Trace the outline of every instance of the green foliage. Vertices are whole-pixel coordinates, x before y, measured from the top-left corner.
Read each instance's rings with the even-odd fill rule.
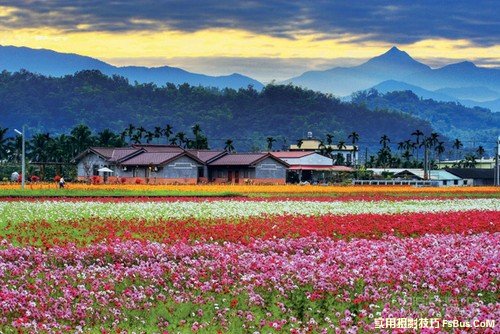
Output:
[[[259,92],[251,87],[237,90],[196,87],[185,84],[176,86],[171,84],[161,87],[151,84],[131,84],[120,76],[107,77],[98,71],[85,71],[59,78],[47,77],[24,71],[10,73],[5,71],[0,74],[0,110],[3,116],[0,126],[12,128],[18,125],[21,118],[28,126],[28,136],[38,133],[50,133],[50,138],[56,138],[61,134],[69,134],[76,125],[84,124],[97,133],[103,142],[111,143],[104,129],[120,132],[121,137],[137,142],[167,143],[173,140],[172,125],[179,132],[186,133],[184,145],[194,140],[194,146],[206,147],[204,140],[191,134],[195,124],[199,124],[204,130],[203,134],[212,148],[223,148],[227,138],[233,138],[236,149],[240,151],[249,150],[253,147],[270,147],[265,138],[270,137],[293,144],[309,130],[318,135],[334,131],[336,138],[345,138],[354,131],[362,138],[363,144],[375,146],[383,132],[395,140],[405,138],[413,129],[418,128],[427,133],[431,132],[431,126],[426,122],[398,112],[382,111],[371,111],[357,104],[345,103],[329,95],[289,85],[269,85]],[[89,143],[88,133],[81,128],[71,136],[84,139],[74,146],[75,151]],[[166,124],[171,124],[167,135]]]
[[[491,142],[497,136],[500,129],[500,113],[494,113],[487,109],[477,107],[469,108],[454,102],[438,102],[431,99],[422,99],[410,91],[397,91],[381,94],[374,90],[366,92],[359,92],[353,95],[353,103],[360,105],[364,105],[373,110],[390,110],[399,111],[419,118],[430,122],[435,130],[441,134],[449,138],[460,138],[465,142],[480,144],[488,148],[492,147]],[[420,140],[423,133],[427,134],[431,133],[422,128],[417,127],[414,129],[420,129],[419,133],[415,132],[412,134]]]

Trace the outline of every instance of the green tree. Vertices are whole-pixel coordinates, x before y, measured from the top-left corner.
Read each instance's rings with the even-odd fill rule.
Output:
[[[388,144],[390,141],[389,137],[385,134],[383,135],[382,135],[379,142],[382,146],[383,149],[384,147],[384,149],[388,147]]]
[[[453,143],[452,147],[456,150],[456,155],[458,159],[460,155],[460,150],[463,146],[463,144],[458,138],[454,140]]]
[[[353,147],[352,152],[352,157],[353,165],[356,166],[356,153],[358,149],[356,145],[360,138],[358,133],[354,131],[352,133],[348,135],[348,139],[350,139]]]
[[[476,152],[478,155],[480,159],[482,159],[485,153],[485,151],[484,147],[480,145],[476,150]]]
[[[267,145],[268,151],[271,151],[272,149],[273,143],[276,142],[276,138],[275,140],[274,138],[269,136],[269,137],[266,138]]]
[[[6,137],[6,134],[8,130],[8,128],[4,128],[0,127],[0,162],[9,158],[8,153],[8,145],[11,140],[10,138]]]
[[[230,153],[234,152],[235,149],[233,145],[233,140],[229,139],[227,139],[225,143],[225,145],[224,150]]]

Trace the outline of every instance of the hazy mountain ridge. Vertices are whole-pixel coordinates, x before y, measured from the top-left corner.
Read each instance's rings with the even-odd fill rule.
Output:
[[[409,90],[403,91],[395,91],[383,93],[373,90],[359,92],[353,95],[353,103],[364,105],[373,110],[386,109],[400,111],[430,122],[436,131],[450,138],[457,138],[472,145],[481,143],[489,149],[495,147],[495,141],[500,131],[500,113],[491,112],[490,110],[477,107],[469,108],[455,102],[439,102],[432,99],[423,99],[413,92]]]
[[[163,86],[167,83],[180,84],[187,83],[195,86],[199,85],[203,86],[221,88],[245,88],[250,85],[259,90],[263,88],[262,83],[249,77],[234,73],[230,75],[220,76],[211,76],[202,74],[192,73],[182,69],[168,66],[156,67],[127,66],[123,67],[116,67],[94,58],[73,54],[61,53],[50,50],[42,49],[33,49],[24,47],[0,46],[0,70],[5,70],[13,72],[23,69],[44,75],[59,77],[66,75],[71,75],[79,71],[86,70],[98,70],[107,75],[119,75],[124,77],[132,82],[136,81],[139,83],[153,83],[159,86]]]
[[[411,91],[421,98],[428,99],[432,99],[436,101],[449,102],[457,102],[465,106],[473,108],[474,107],[479,107],[486,108],[494,112],[500,112],[500,98],[489,101],[489,100],[481,102],[464,98],[460,98],[462,91],[468,88],[453,89],[449,88],[441,89],[434,91],[424,89],[404,82],[392,80],[388,80],[371,87],[381,93],[385,93],[401,91]],[[493,91],[486,89],[480,90],[480,94],[488,93]],[[471,90],[475,90],[473,86]]]
[[[415,60],[405,52],[394,47],[382,55],[375,57],[360,65],[352,67],[338,67],[323,71],[311,71],[285,81],[285,83],[290,83],[311,89],[329,93],[339,96],[344,96],[379,85],[387,85],[386,81],[397,81],[402,84],[394,90],[405,90],[404,86],[410,85],[417,91],[427,90],[425,97],[437,98],[443,93],[444,101],[463,101],[467,106],[480,105],[487,105],[496,107],[494,100],[500,98],[500,69],[478,67],[470,62],[463,62],[447,65],[437,69],[433,69],[426,65]]]

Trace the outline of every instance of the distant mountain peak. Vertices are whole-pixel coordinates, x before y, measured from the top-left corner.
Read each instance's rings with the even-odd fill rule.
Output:
[[[468,61],[464,61],[457,63],[448,65],[457,68],[474,68],[478,67],[472,62]]]
[[[407,53],[399,49],[395,46],[393,46],[384,54],[406,54],[407,56]]]
[[[378,72],[383,71],[387,73],[390,73],[395,76],[391,79],[399,79],[406,75],[416,72],[428,70],[430,69],[430,67],[413,59],[407,52],[398,49],[395,45],[386,52],[369,60],[365,63],[359,66],[362,70],[370,71],[374,70]]]
[[[388,51],[381,55],[373,58],[371,59],[381,59],[391,61],[408,61],[417,62],[407,53],[399,49],[395,46],[391,47]]]

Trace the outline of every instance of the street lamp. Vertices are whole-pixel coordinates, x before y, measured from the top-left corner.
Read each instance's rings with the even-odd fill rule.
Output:
[[[25,185],[25,127],[23,124],[22,131],[22,132],[16,129],[13,130],[18,134],[22,136],[22,189],[24,189]]]

